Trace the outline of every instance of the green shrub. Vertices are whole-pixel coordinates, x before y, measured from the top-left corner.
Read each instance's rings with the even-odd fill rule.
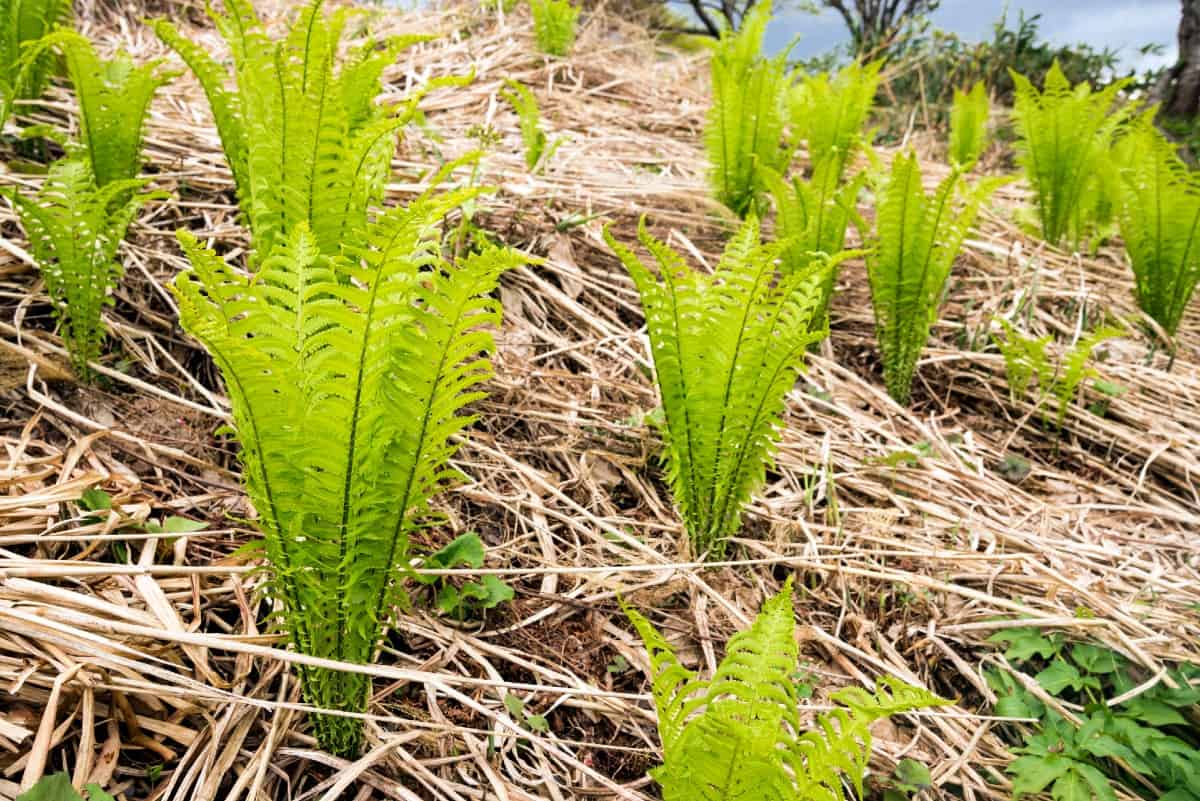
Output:
[[[506,91],[500,91],[500,97],[510,104],[518,117],[520,130],[525,149],[525,163],[531,171],[549,161],[562,140],[550,143],[541,125],[540,113],[537,101],[532,92],[522,84],[510,79],[505,81]]]
[[[963,178],[956,170],[938,186],[932,197],[927,197],[922,187],[921,171],[915,153],[896,155],[889,176],[879,182],[875,231],[867,262],[876,331],[888,393],[900,404],[908,404],[916,364],[933,323],[950,269],[983,203],[1000,183],[996,179],[986,180],[965,192],[964,202],[956,209],[956,195]]]
[[[1126,155],[1120,183],[1120,226],[1127,254],[1136,279],[1135,294],[1139,305],[1170,337],[1175,335],[1200,276],[1200,180],[1177,155],[1175,146],[1146,121],[1135,128],[1122,151]]]
[[[810,325],[818,309],[824,279],[822,267],[782,277],[775,275],[779,247],[760,244],[758,221],[751,216],[733,237],[714,273],[708,274],[689,268],[680,255],[639,226],[639,239],[658,263],[657,276],[606,231],[606,240],[629,271],[640,293],[664,414],[665,461],[672,492],[696,554],[721,555],[727,538],[738,532],[743,507],[765,480],[765,468],[778,440],[786,396],[803,364],[808,345],[825,337],[827,331],[810,332]]]
[[[575,44],[577,20],[581,11],[568,0],[530,0],[530,7],[533,19],[535,38],[539,50],[548,55],[559,57],[566,57]]]
[[[783,99],[789,80],[786,65],[786,52],[768,60],[761,56],[762,39],[770,17],[770,2],[760,2],[748,13],[741,30],[736,33],[726,30],[716,45],[711,60],[712,104],[708,112],[704,136],[710,170],[710,179],[716,198],[741,218],[758,211],[760,198],[764,190],[764,170],[785,171],[791,156],[782,145],[784,124]]]
[[[490,297],[501,273],[522,261],[514,251],[490,247],[455,262],[444,256],[437,234],[448,212],[478,192],[462,190],[438,196],[425,195],[407,207],[389,210],[358,231],[339,254],[327,256],[302,220],[252,277],[234,270],[185,231],[178,234],[192,267],[174,282],[183,327],[204,344],[218,365],[228,391],[242,452],[244,482],[257,513],[273,575],[273,591],[282,602],[282,623],[299,652],[354,663],[370,663],[392,609],[406,597],[400,580],[409,563],[409,534],[437,520],[429,501],[461,475],[450,464],[458,437],[475,419],[460,412],[483,395],[478,386],[490,376],[491,329],[500,321],[500,303]],[[301,676],[307,701],[323,708],[363,713],[368,703],[369,678],[360,674],[304,667]],[[332,752],[350,756],[361,746],[361,720],[319,713],[314,720],[319,743]]]
[[[138,67],[127,53],[118,53],[113,60],[103,60],[98,57],[90,40],[72,30],[58,30],[28,48],[23,59],[26,63],[40,61],[49,50],[62,54],[79,103],[81,139],[97,186],[103,187],[114,181],[129,181],[141,173],[141,154],[145,124],[151,102],[158,88],[177,75],[161,70],[161,60]]]
[[[25,44],[36,41],[60,25],[69,25],[72,17],[72,0],[0,0],[0,130],[11,114],[14,101],[39,98],[44,91],[54,66],[52,53],[43,53],[24,70],[18,68]]]
[[[1016,89],[1013,115],[1018,130],[1017,157],[1036,196],[1036,208],[1043,238],[1052,245],[1059,245],[1069,238],[1077,249],[1085,231],[1103,217],[1097,213],[1098,197],[1094,194],[1103,190],[1102,182],[1111,141],[1126,115],[1121,111],[1113,112],[1118,94],[1128,81],[1118,81],[1095,93],[1085,83],[1072,88],[1056,62],[1047,74],[1043,90],[1039,92],[1023,75],[1012,74]]]
[[[841,181],[846,165],[864,142],[864,127],[871,111],[880,80],[881,60],[862,65],[856,61],[831,76],[827,73],[807,77],[793,88],[789,97],[789,117],[793,135],[807,143],[810,162],[814,167],[829,158],[835,163],[835,180]]]
[[[948,149],[949,160],[964,170],[972,169],[986,148],[988,131],[989,102],[985,85],[981,82],[976,82],[969,92],[955,89],[950,119],[950,133]]]
[[[470,79],[448,78],[429,81],[420,92],[388,111],[373,104],[381,89],[380,76],[403,49],[430,37],[415,35],[390,38],[381,43],[369,40],[350,50],[337,70],[339,46],[349,10],[343,7],[327,17],[321,12],[322,0],[315,0],[303,9],[284,41],[270,40],[252,6],[245,0],[229,0],[227,16],[208,8],[214,24],[231,47],[234,89],[227,88],[228,72],[209,52],[182,36],[167,20],[152,23],[159,38],[178,52],[198,78],[206,93],[236,185],[240,207],[251,230],[256,262],[292,239],[292,231],[303,222],[324,254],[337,253],[339,243],[367,223],[367,210],[382,199],[398,130],[415,116],[417,102],[424,91]]]
[[[837,263],[843,250],[848,222],[855,213],[856,199],[866,179],[866,173],[861,173],[852,181],[839,185],[836,159],[826,159],[818,163],[810,181],[794,175],[789,182],[770,170],[764,173],[764,178],[773,198],[777,212],[775,226],[776,237],[786,244],[781,254],[781,270],[786,275],[808,272],[818,262],[826,262],[830,268],[824,272],[821,296],[813,321],[816,326],[826,326],[828,308],[837,277]]]
[[[136,180],[113,181],[103,188],[96,188],[88,163],[76,158],[62,160],[54,164],[35,198],[29,198],[11,190],[2,190],[17,208],[35,260],[52,302],[60,333],[77,373],[83,378],[90,379],[93,373],[87,363],[99,359],[104,333],[101,317],[103,307],[112,303],[111,293],[121,274],[116,252],[129,224],[149,195],[133,193],[144,184]]]
[[[790,578],[779,594],[766,601],[751,627],[732,636],[713,679],[705,681],[681,665],[667,640],[637,611],[625,609],[647,648],[664,763],[650,773],[661,786],[664,801],[724,801],[731,799],[818,799],[833,801],[844,798],[843,782],[849,782],[861,799],[872,743],[870,727],[875,721],[905,712],[951,702],[886,676],[872,694],[855,686],[831,694],[837,706],[816,716],[816,726],[805,732],[799,716],[800,694],[796,677],[798,653]]]

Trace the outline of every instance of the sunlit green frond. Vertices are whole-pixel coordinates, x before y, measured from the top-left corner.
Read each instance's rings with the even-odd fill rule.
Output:
[[[780,248],[760,244],[758,220],[751,217],[731,240],[713,275],[691,269],[677,253],[640,226],[639,239],[657,262],[657,274],[607,232],[605,238],[634,278],[640,295],[665,416],[665,464],[675,500],[696,551],[719,554],[739,527],[743,507],[764,481],[766,466],[777,443],[786,396],[803,364],[807,346],[825,336],[825,330],[809,331],[817,309],[827,266],[781,277],[775,271]]]
[[[96,187],[87,162],[77,159],[65,159],[54,164],[35,197],[30,198],[13,191],[3,192],[16,206],[32,252],[53,304],[61,335],[78,375],[90,379],[92,372],[88,363],[99,359],[104,332],[101,316],[104,307],[112,303],[111,293],[122,272],[115,255],[128,225],[149,196],[134,192],[144,184],[137,180],[114,181],[102,188]]]
[[[505,80],[506,90],[500,91],[500,97],[510,104],[518,117],[521,135],[525,149],[525,161],[528,168],[533,170],[550,159],[562,140],[557,140],[552,144],[548,144],[548,139],[541,125],[540,111],[536,99],[531,91],[524,85],[511,80]]]
[[[848,65],[832,75],[824,73],[806,77],[792,88],[788,97],[788,112],[793,136],[806,143],[813,168],[825,161],[832,161],[834,182],[840,182],[846,166],[864,142],[864,127],[871,111],[880,80],[883,61],[874,61],[864,65],[857,62]]]
[[[26,45],[36,41],[60,26],[69,26],[72,15],[72,0],[0,0],[0,129],[6,124],[16,100],[30,100],[39,98],[44,91],[54,67],[53,53],[43,51],[22,69],[20,62]]]
[[[760,199],[764,191],[763,172],[767,170],[783,173],[791,154],[783,145],[784,112],[783,100],[790,77],[786,65],[786,52],[769,59],[761,56],[762,40],[771,12],[771,2],[760,2],[747,14],[740,32],[725,31],[714,49],[711,61],[712,103],[707,116],[704,139],[708,156],[710,181],[715,197],[740,218],[759,211]]]
[[[530,0],[530,8],[533,19],[535,38],[539,50],[548,55],[559,57],[567,56],[575,43],[577,20],[581,9],[573,5],[570,0]]]
[[[950,116],[950,132],[948,148],[949,161],[964,170],[972,169],[987,146],[989,107],[989,100],[985,84],[979,80],[968,92],[955,88]]]
[[[930,693],[889,678],[881,680],[874,695],[860,689],[841,690],[832,697],[842,705],[817,717],[815,730],[802,731],[799,715],[800,696],[795,678],[798,655],[790,578],[779,593],[766,602],[750,628],[731,637],[724,657],[711,681],[702,681],[681,666],[666,641],[638,612],[625,608],[649,652],[664,764],[650,772],[661,786],[664,801],[786,801],[792,799],[843,800],[842,781],[848,781],[860,791],[871,748],[870,724],[878,719],[924,707],[951,703]]]

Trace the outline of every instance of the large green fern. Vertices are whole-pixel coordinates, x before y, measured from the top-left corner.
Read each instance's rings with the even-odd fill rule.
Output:
[[[641,297],[664,413],[665,461],[674,498],[697,554],[720,555],[726,539],[737,532],[744,505],[765,480],[765,468],[777,443],[787,392],[793,387],[797,370],[802,369],[807,346],[827,335],[825,330],[810,333],[810,324],[818,309],[826,267],[780,277],[775,270],[779,247],[761,245],[757,220],[751,216],[733,237],[714,273],[708,274],[689,268],[680,255],[648,233],[643,220],[638,238],[658,263],[657,275],[605,231],[606,240],[630,272]]]
[[[968,92],[955,88],[950,116],[950,133],[948,147],[948,159],[965,171],[973,168],[987,145],[989,101],[985,84],[979,80]]]
[[[550,56],[563,57],[568,55],[575,43],[577,20],[581,10],[572,4],[570,0],[530,0],[530,7],[534,26],[535,40],[540,51]]]
[[[151,196],[134,192],[143,183],[136,180],[113,181],[103,188],[96,188],[87,161],[75,158],[55,162],[35,198],[30,198],[10,190],[2,190],[17,208],[33,254],[51,299],[61,335],[77,373],[86,380],[93,375],[88,363],[99,359],[104,333],[101,316],[104,307],[112,303],[111,292],[122,272],[115,255],[127,228],[140,206]]]
[[[844,780],[863,798],[863,780],[871,750],[870,724],[892,715],[951,702],[888,677],[880,680],[874,694],[855,687],[831,694],[839,706],[816,717],[816,726],[806,732],[799,715],[800,694],[795,677],[798,655],[789,578],[780,593],[767,601],[750,628],[734,635],[728,642],[725,656],[712,679],[706,681],[682,666],[665,638],[639,613],[626,607],[626,612],[643,640],[651,663],[652,692],[657,709],[664,764],[650,773],[661,786],[664,801],[746,801],[796,799],[808,801],[844,801]]]
[[[715,47],[711,61],[712,103],[708,113],[704,137],[708,156],[712,188],[718,200],[741,218],[759,210],[759,201],[765,189],[763,178],[765,169],[783,173],[791,156],[782,141],[784,125],[783,100],[789,79],[784,52],[768,60],[761,55],[762,41],[771,14],[771,2],[762,0],[747,14],[740,32],[725,31]]]
[[[114,181],[126,181],[137,177],[141,170],[141,153],[146,119],[155,91],[177,74],[161,70],[161,60],[137,66],[128,54],[121,52],[112,60],[103,60],[98,57],[90,40],[72,30],[58,30],[28,48],[22,59],[23,64],[30,65],[40,61],[49,50],[62,54],[79,102],[81,137],[97,186],[103,187]]]
[[[1017,157],[1036,195],[1037,212],[1043,238],[1052,245],[1059,245],[1069,238],[1076,249],[1087,230],[1095,223],[1096,201],[1088,202],[1088,195],[1102,190],[1095,182],[1102,180],[1105,161],[1114,136],[1128,114],[1123,110],[1113,111],[1118,95],[1127,84],[1128,80],[1116,81],[1096,93],[1084,82],[1072,88],[1056,61],[1046,75],[1043,91],[1039,92],[1025,77],[1010,70],[1015,86],[1015,104],[1013,114],[1018,134]]]
[[[16,100],[39,98],[44,91],[54,66],[52,53],[43,53],[25,70],[20,69],[19,64],[24,46],[39,39],[59,26],[69,24],[72,11],[72,0],[0,0],[0,130],[5,125]]]
[[[457,78],[436,79],[393,109],[385,110],[374,105],[383,71],[404,48],[430,37],[419,35],[391,38],[380,44],[368,40],[351,49],[338,68],[339,47],[349,11],[344,7],[329,15],[322,14],[322,0],[315,0],[303,9],[283,41],[270,40],[252,6],[245,0],[226,0],[226,15],[208,8],[216,27],[228,42],[233,62],[233,90],[225,85],[230,77],[214,56],[181,35],[167,20],[154,22],[155,33],[185,60],[205,89],[237,188],[240,206],[251,230],[257,260],[266,256],[278,245],[291,241],[291,231],[304,222],[323,254],[337,253],[338,244],[366,224],[368,209],[382,198],[398,130],[414,117],[419,96],[432,88],[470,80]]]
[[[772,171],[765,171],[763,177],[776,205],[776,238],[786,244],[781,254],[781,267],[784,274],[804,273],[818,263],[827,263],[820,301],[813,321],[816,326],[826,326],[828,308],[836,280],[848,223],[855,212],[856,199],[866,179],[866,173],[861,173],[852,181],[839,185],[836,159],[825,159],[817,163],[810,181],[794,175],[789,182]]]
[[[931,198],[926,195],[917,158],[912,152],[895,156],[889,176],[879,182],[873,248],[866,259],[877,335],[888,393],[900,404],[908,403],[915,366],[935,319],[944,287],[954,261],[980,207],[1001,181],[989,178],[968,189],[961,204],[955,197],[962,181],[960,171],[953,171],[938,187]]]
[[[1175,147],[1146,120],[1128,136],[1128,147],[1121,148],[1127,156],[1120,186],[1121,197],[1119,220],[1127,254],[1136,279],[1135,294],[1140,307],[1171,337],[1175,334],[1200,276],[1200,180],[1178,157]]]
[[[491,247],[454,263],[443,256],[438,235],[445,213],[475,194],[463,189],[439,196],[425,195],[406,208],[392,209],[357,231],[339,254],[327,255],[302,221],[251,276],[236,271],[184,231],[179,236],[192,267],[175,281],[182,325],[209,349],[225,380],[240,441],[246,487],[257,511],[286,625],[295,646],[307,654],[358,663],[370,662],[393,607],[403,598],[400,579],[409,562],[409,534],[431,521],[430,499],[460,476],[449,464],[457,437],[475,418],[460,413],[490,374],[491,329],[500,321],[500,303],[489,297],[503,271],[521,262],[516,252]],[[307,668],[302,676],[308,701],[322,707],[360,713],[366,708],[369,683],[364,675]],[[359,748],[362,723],[345,717],[317,715],[316,734],[324,747],[348,755]]]
[[[856,61],[833,74],[823,73],[807,77],[791,90],[788,100],[788,112],[793,135],[807,144],[810,163],[814,166],[831,159],[837,181],[841,180],[847,164],[864,142],[864,127],[871,110],[880,80],[881,60],[862,65]]]

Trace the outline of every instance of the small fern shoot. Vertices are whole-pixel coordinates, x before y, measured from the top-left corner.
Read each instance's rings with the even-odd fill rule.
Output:
[[[1039,400],[1052,387],[1055,370],[1047,355],[1047,347],[1053,340],[1053,335],[1048,335],[1035,339],[1024,335],[1005,319],[998,318],[1005,337],[994,337],[994,341],[1001,351],[1005,362],[1007,383],[1011,400],[1015,402],[1024,396],[1032,379],[1036,378],[1036,384],[1039,390]]]
[[[1061,429],[1070,406],[1077,394],[1079,388],[1086,379],[1095,377],[1099,374],[1088,365],[1097,347],[1109,340],[1119,338],[1126,334],[1122,329],[1111,326],[1103,326],[1079,339],[1063,361],[1060,372],[1055,378],[1053,391],[1057,400],[1056,427]]]
[[[533,21],[536,44],[542,53],[557,57],[566,57],[575,44],[577,20],[581,11],[568,0],[530,0],[530,7]]]
[[[832,258],[843,252],[847,226],[855,211],[856,199],[866,180],[866,173],[861,173],[852,181],[839,185],[836,160],[827,159],[817,164],[809,181],[794,175],[789,182],[772,171],[764,171],[764,180],[771,193],[776,209],[776,238],[787,244],[781,254],[781,270],[785,275],[805,272],[821,262],[830,267],[824,272],[822,290],[817,312],[813,321],[816,326],[826,326],[829,304],[837,278],[837,261]]]
[[[641,614],[627,606],[625,610],[648,651],[652,692],[656,707],[664,763],[650,774],[661,785],[664,801],[729,801],[733,799],[811,799],[842,801],[844,780],[863,798],[863,781],[872,748],[871,725],[877,720],[923,708],[952,702],[886,676],[878,682],[875,694],[854,686],[831,694],[837,706],[816,716],[815,726],[804,731],[798,710],[801,700],[795,677],[798,655],[792,599],[792,583],[790,577],[779,594],[767,600],[750,628],[734,635],[728,642],[725,655],[712,679],[705,681],[681,665],[669,643]]]
[[[847,165],[864,142],[864,127],[871,111],[879,84],[882,60],[864,64],[854,62],[832,75],[824,73],[806,77],[791,90],[788,103],[789,117],[793,135],[807,144],[809,159],[814,168],[823,161],[832,160],[837,181],[841,180]]]
[[[282,41],[271,40],[248,0],[227,0],[227,15],[207,7],[216,27],[229,44],[233,65],[233,89],[226,86],[230,74],[211,54],[183,36],[165,19],[153,22],[156,35],[179,54],[196,75],[205,90],[236,186],[240,206],[251,231],[256,261],[291,240],[291,231],[303,222],[324,254],[337,253],[340,242],[355,239],[355,231],[366,224],[368,209],[381,200],[399,129],[416,116],[419,97],[434,87],[461,84],[470,78],[436,78],[390,111],[374,105],[383,71],[406,48],[430,37],[422,35],[395,37],[379,43],[369,39],[351,49],[338,66],[338,53],[349,10],[344,8],[325,16],[321,0],[306,5]]]
[[[489,247],[455,262],[444,256],[438,236],[445,214],[478,192],[460,191],[421,197],[409,206],[383,212],[337,255],[323,254],[316,236],[301,221],[252,277],[236,271],[184,230],[178,235],[192,266],[174,284],[183,327],[207,347],[225,380],[241,445],[244,481],[258,516],[286,629],[296,649],[315,656],[358,663],[371,662],[392,609],[403,600],[402,573],[409,565],[409,535],[437,518],[428,505],[433,497],[461,477],[450,465],[458,435],[474,421],[463,408],[483,395],[479,385],[491,375],[492,330],[499,322],[502,308],[491,296],[501,273],[522,261],[513,250]],[[306,668],[301,675],[307,700],[320,707],[353,712],[366,710],[370,680],[361,674]],[[320,745],[340,755],[355,754],[361,742],[362,722],[345,716],[316,715],[315,728]]]
[[[950,131],[948,153],[950,162],[965,171],[973,169],[987,146],[989,107],[989,100],[985,84],[979,80],[968,92],[955,88],[950,116]]]
[[[100,358],[104,332],[101,316],[104,307],[112,303],[111,292],[122,272],[115,255],[127,227],[143,203],[152,196],[134,192],[144,184],[136,180],[114,181],[102,188],[96,188],[87,162],[74,157],[54,163],[36,197],[30,198],[10,190],[1,190],[16,206],[33,255],[50,296],[62,339],[68,351],[77,374],[87,381],[93,377],[89,363]]]
[[[0,130],[7,121],[17,100],[29,100],[39,98],[45,89],[54,66],[52,53],[42,53],[25,69],[21,69],[20,63],[25,46],[41,38],[59,26],[69,25],[72,15],[72,0],[0,0]]]
[[[1147,120],[1132,132],[1123,151],[1128,157],[1121,179],[1119,220],[1128,258],[1136,279],[1135,293],[1139,307],[1170,336],[1174,336],[1200,277],[1200,180],[1177,155],[1175,147]]]
[[[761,55],[762,42],[771,12],[770,0],[762,0],[747,13],[740,32],[724,31],[711,57],[712,104],[707,117],[704,138],[709,160],[710,179],[716,199],[741,218],[760,211],[760,198],[765,190],[763,175],[766,170],[783,173],[791,156],[782,144],[784,124],[783,99],[789,79],[784,52],[768,60]]]
[[[776,447],[787,392],[793,387],[797,370],[803,369],[807,347],[825,336],[827,331],[810,332],[810,325],[818,309],[824,279],[821,268],[779,277],[775,268],[779,247],[760,244],[758,221],[751,216],[734,235],[713,275],[690,269],[679,254],[648,233],[643,219],[638,239],[659,264],[657,275],[605,230],[606,240],[630,273],[639,292],[664,412],[665,461],[672,492],[695,553],[717,557],[724,551],[726,539],[737,532],[745,504],[764,482],[766,465]]]
[[[22,61],[28,64],[39,60],[49,50],[63,55],[79,104],[81,138],[97,187],[103,187],[114,181],[129,181],[141,173],[141,155],[145,123],[156,90],[178,74],[161,70],[161,60],[138,66],[127,53],[119,52],[113,60],[101,60],[89,39],[72,30],[58,30],[29,47]]]
[[[1036,208],[1043,238],[1052,245],[1059,245],[1069,238],[1073,247],[1078,248],[1084,232],[1093,222],[1089,214],[1096,205],[1087,203],[1088,193],[1098,191],[1095,182],[1100,179],[1113,138],[1126,116],[1124,110],[1113,111],[1118,96],[1129,80],[1116,81],[1096,93],[1085,83],[1072,87],[1056,61],[1046,75],[1043,91],[1039,92],[1026,77],[1010,70],[1015,86],[1014,118],[1018,135],[1017,158],[1036,195]]]
[[[922,186],[921,170],[914,153],[896,155],[889,176],[879,183],[873,249],[868,253],[867,264],[875,322],[886,387],[892,398],[903,405],[909,402],[914,369],[937,314],[939,303],[951,268],[981,206],[999,184],[997,179],[984,180],[966,191],[962,204],[956,203],[956,195],[962,180],[960,171],[954,171],[937,188],[932,197],[927,197]]]
[[[524,158],[528,169],[532,171],[548,162],[561,143],[561,138],[548,145],[548,138],[542,128],[539,107],[533,93],[524,85],[509,79],[504,82],[508,90],[500,92],[500,97],[510,104],[518,117],[519,127],[525,150]]]

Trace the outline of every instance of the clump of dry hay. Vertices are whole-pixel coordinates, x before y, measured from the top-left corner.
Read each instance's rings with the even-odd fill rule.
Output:
[[[727,230],[706,193],[699,137],[705,101],[703,57],[671,53],[619,19],[592,13],[572,59],[548,62],[535,55],[524,13],[497,20],[460,7],[420,14],[368,11],[373,30],[442,30],[443,38],[407,53],[387,77],[391,97],[431,77],[476,68],[474,85],[428,98],[428,131],[414,131],[395,161],[392,200],[410,198],[436,163],[472,148],[471,128],[490,124],[504,137],[485,162],[483,180],[500,188],[478,221],[493,234],[546,260],[506,277],[497,376],[459,463],[473,481],[444,499],[450,522],[431,539],[477,529],[489,544],[488,568],[516,586],[517,600],[479,625],[459,627],[420,608],[401,616],[376,667],[366,755],[352,765],[315,750],[289,663],[303,661],[262,629],[257,575],[235,550],[252,537],[231,443],[214,434],[226,417],[211,363],[178,329],[167,283],[183,265],[171,232],[186,226],[233,255],[245,247],[228,176],[199,86],[185,77],[163,91],[154,109],[147,149],[156,182],[178,196],[142,216],[124,250],[128,274],[108,319],[117,340],[99,389],[65,382],[64,358],[10,208],[0,209],[5,457],[0,472],[0,797],[63,767],[126,798],[483,799],[649,798],[656,740],[641,651],[615,603],[617,593],[642,608],[701,666],[713,667],[728,634],[745,625],[787,571],[800,572],[803,651],[821,689],[890,674],[962,700],[951,710],[906,716],[878,730],[876,768],[910,755],[930,763],[939,797],[1007,798],[1005,721],[993,718],[980,665],[1007,668],[986,637],[1018,621],[1109,643],[1158,679],[1164,662],[1200,659],[1200,492],[1200,337],[1195,308],[1182,326],[1173,370],[1137,335],[1111,345],[1100,372],[1128,390],[1100,417],[1074,406],[1059,437],[1040,426],[1029,404],[1009,402],[1000,355],[985,348],[991,317],[1021,308],[1032,329],[1070,339],[1105,313],[1135,319],[1130,276],[1117,249],[1075,258],[1028,240],[1008,219],[1026,193],[1011,187],[968,244],[924,360],[912,409],[897,408],[880,387],[863,265],[847,266],[833,308],[833,335],[795,390],[779,463],[751,513],[734,562],[693,565],[655,461],[656,442],[641,417],[655,405],[635,292],[599,236],[604,221],[630,240],[639,214],[697,259],[713,263]],[[505,77],[531,85],[553,134],[567,138],[542,176],[525,172],[514,115],[496,96]],[[146,56],[162,51],[145,29],[117,16],[87,32]],[[147,533],[140,524],[171,514],[209,522],[208,530],[174,539]],[[550,721],[549,733],[530,733],[505,707],[509,692]],[[76,501],[90,487],[112,495],[113,511],[88,514]],[[37,120],[63,124],[72,103],[58,90]],[[1010,454],[1028,461],[1028,475],[1005,478],[1000,467]],[[198,27],[193,35],[220,49],[214,32]],[[0,181],[33,186],[35,179],[8,173]],[[889,467],[887,458],[907,449],[915,458]]]

